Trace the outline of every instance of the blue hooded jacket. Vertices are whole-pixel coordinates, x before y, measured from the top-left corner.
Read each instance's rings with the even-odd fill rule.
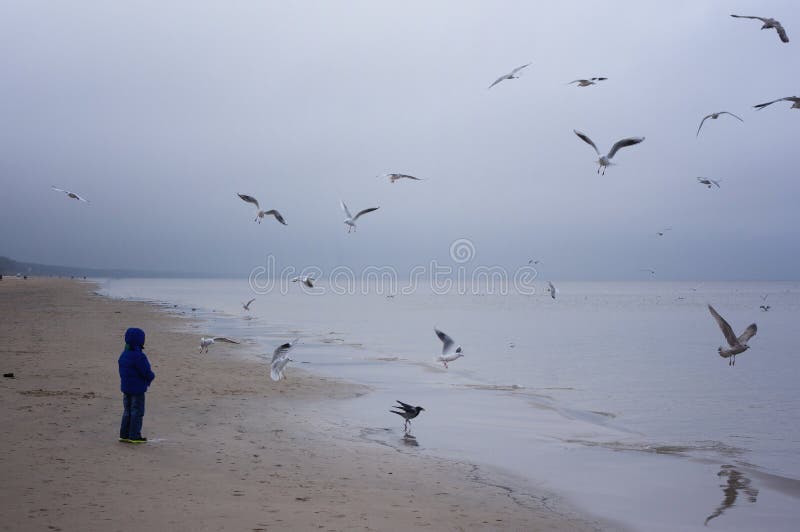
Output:
[[[126,349],[121,354],[118,361],[121,384],[121,392],[128,394],[141,394],[146,392],[148,387],[155,377],[152,371],[148,360],[145,354],[142,350],[145,340],[145,335],[144,331],[138,328],[129,328],[125,334]]]

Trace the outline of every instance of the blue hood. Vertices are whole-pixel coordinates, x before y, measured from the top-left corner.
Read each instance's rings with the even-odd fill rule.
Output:
[[[133,349],[140,349],[144,346],[145,340],[145,333],[142,329],[136,328],[128,328],[125,334],[125,343]]]

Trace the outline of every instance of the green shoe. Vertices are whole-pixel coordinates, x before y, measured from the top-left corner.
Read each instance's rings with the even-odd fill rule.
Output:
[[[128,440],[128,442],[137,444],[141,443],[145,443],[147,442],[147,438],[142,436],[138,438],[132,438]]]
[[[127,443],[131,443],[131,440],[127,438],[119,438],[119,442]]]

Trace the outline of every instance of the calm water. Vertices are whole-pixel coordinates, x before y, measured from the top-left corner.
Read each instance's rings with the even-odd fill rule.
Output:
[[[590,512],[640,530],[701,530],[705,525],[722,530],[794,530],[800,513],[800,415],[798,327],[800,320],[800,283],[560,283],[557,301],[545,295],[435,295],[426,290],[388,298],[374,290],[359,295],[311,294],[294,284],[286,293],[253,294],[246,280],[104,280],[102,293],[115,297],[163,301],[207,319],[201,334],[232,335],[258,343],[266,354],[282,342],[297,336],[303,340],[292,356],[303,369],[371,385],[375,393],[332,406],[331,416],[339,416],[354,434],[410,452],[424,452],[455,457],[507,469],[560,494]],[[724,339],[704,305],[711,302],[739,334],[751,321],[758,323],[759,332],[732,368],[715,352]],[[401,419],[386,412],[395,398],[427,408],[412,427],[419,446],[411,449],[403,444]],[[466,355],[445,370],[433,360],[442,347],[432,328],[439,326],[463,346]],[[248,314],[239,303],[256,296]],[[758,309],[766,295],[769,313]]]

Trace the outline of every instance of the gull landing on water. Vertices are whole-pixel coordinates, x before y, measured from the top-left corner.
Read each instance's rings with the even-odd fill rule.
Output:
[[[209,346],[215,343],[220,342],[236,344],[241,342],[224,337],[208,337],[210,338],[201,337],[200,344],[200,351],[208,353]]]
[[[399,173],[387,173],[389,174],[384,174],[378,177],[384,177],[389,179],[389,182],[393,184],[396,181],[402,179],[416,180],[419,181],[424,179],[413,176],[405,174]]]
[[[532,63],[529,63],[518,67],[512,70],[511,72],[500,77],[487,88],[490,89],[499,83],[505,80],[516,79],[520,78],[514,74],[516,74],[523,69],[529,66]]]
[[[252,298],[252,299],[245,303],[243,301],[242,306],[245,311],[249,311],[250,309],[250,305],[254,302],[256,298]]]
[[[594,148],[599,157],[598,162],[599,166],[597,172],[598,174],[602,168],[602,175],[604,175],[606,167],[610,166],[613,164],[611,160],[620,148],[635,145],[644,141],[646,137],[633,137],[627,138],[617,141],[606,155],[602,155],[592,140],[585,134],[576,130],[573,130],[576,135],[582,140]]]
[[[594,77],[587,79],[581,79],[575,80],[567,84],[573,84],[577,83],[577,87],[585,87],[589,86],[594,85],[599,81],[603,81],[609,79],[606,77]]]
[[[708,178],[699,177],[695,178],[697,179],[699,183],[705,185],[710,189],[714,185],[718,188],[720,188],[720,184],[719,184],[721,180],[716,180]]]
[[[290,350],[300,340],[296,338],[290,342],[284,343],[275,349],[272,357],[270,371],[270,376],[273,381],[278,381],[284,379],[283,369],[292,359],[289,358],[288,354]]]
[[[437,336],[443,343],[442,354],[435,359],[439,362],[442,362],[445,368],[448,368],[448,362],[454,361],[463,356],[462,348],[460,345],[456,347],[453,339],[445,333],[435,328],[434,330]]]
[[[355,223],[358,218],[367,213],[375,211],[379,209],[379,207],[373,207],[364,209],[360,211],[354,216],[352,216],[349,210],[344,202],[340,200],[341,207],[347,216],[344,222],[348,226],[348,233],[356,230],[356,225]]]
[[[784,28],[782,26],[780,22],[775,19],[755,16],[743,16],[732,14],[729,16],[736,18],[743,18],[760,20],[763,24],[761,28],[762,30],[767,29],[772,29],[774,28],[777,32],[780,39],[783,43],[788,43],[789,39]]]
[[[270,215],[274,216],[277,221],[284,225],[287,225],[286,221],[280,213],[276,210],[271,210],[265,211],[261,210],[258,201],[254,197],[244,194],[237,194],[242,200],[255,206],[257,211],[255,220],[260,224],[265,215]]]
[[[800,97],[794,96],[790,96],[788,97],[780,98],[772,101],[760,104],[754,106],[758,111],[772,104],[782,101],[788,101],[794,103],[789,109],[800,109]]]
[[[52,190],[64,193],[65,194],[71,199],[75,199],[88,204],[90,202],[84,198],[73,192],[58,188],[54,186],[51,186]]]
[[[724,358],[730,358],[729,365],[731,366],[735,365],[735,356],[749,349],[747,342],[757,333],[757,325],[754,323],[750,324],[740,336],[736,337],[731,327],[725,319],[709,304],[708,309],[716,321],[730,347],[728,350],[721,347],[718,348],[719,355]]]
[[[704,123],[708,119],[718,119],[720,115],[726,114],[731,116],[743,122],[743,120],[738,116],[732,113],[725,111],[719,111],[721,112],[712,113],[704,117],[701,121],[696,134],[696,137],[699,136],[699,133]]]

